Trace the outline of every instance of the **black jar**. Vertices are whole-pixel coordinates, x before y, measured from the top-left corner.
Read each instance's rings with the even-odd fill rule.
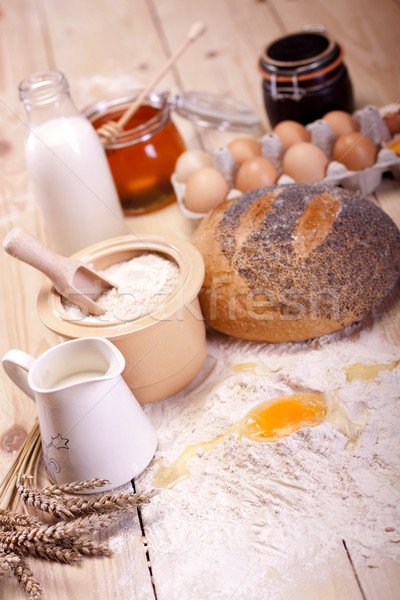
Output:
[[[343,110],[350,113],[354,111],[353,92],[347,69],[343,61],[343,50],[339,44],[330,38],[324,28],[311,28],[279,38],[268,45],[259,60],[259,66],[263,79],[263,92],[265,108],[272,128],[282,120],[290,119],[306,124],[318,119],[331,110]]]

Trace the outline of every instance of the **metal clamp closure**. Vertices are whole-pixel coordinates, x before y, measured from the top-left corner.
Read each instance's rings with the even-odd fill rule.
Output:
[[[306,95],[307,91],[299,86],[297,72],[293,74],[291,79],[292,87],[281,87],[278,92],[276,68],[271,66],[270,68],[274,71],[270,76],[271,92],[271,96],[273,100],[286,99],[291,99],[297,101],[299,101]]]

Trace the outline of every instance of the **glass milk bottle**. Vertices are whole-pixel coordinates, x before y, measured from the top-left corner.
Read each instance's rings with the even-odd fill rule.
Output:
[[[45,220],[52,248],[59,253],[67,256],[85,247],[106,239],[126,234],[127,230],[118,196],[105,153],[97,134],[91,124],[76,108],[70,96],[68,83],[63,73],[55,71],[31,75],[19,84],[20,98],[24,105],[28,116],[28,134],[26,144],[26,158],[28,170],[34,185],[36,195]]]

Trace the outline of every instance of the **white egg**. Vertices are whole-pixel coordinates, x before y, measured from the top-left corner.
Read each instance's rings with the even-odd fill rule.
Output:
[[[192,150],[188,150],[182,153],[178,158],[175,164],[175,175],[177,180],[186,184],[186,182],[191,173],[203,167],[213,167],[213,159],[212,155],[203,150],[197,149]]]

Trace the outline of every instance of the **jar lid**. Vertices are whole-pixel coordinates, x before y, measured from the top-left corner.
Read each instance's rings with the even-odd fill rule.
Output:
[[[259,62],[262,75],[267,79],[275,79],[282,82],[290,82],[294,76],[299,81],[317,77],[335,69],[343,61],[343,50],[336,42],[332,40],[323,26],[307,26],[302,31],[284,36],[270,43],[266,48]]]
[[[175,96],[172,100],[172,104],[177,114],[182,117],[192,122],[198,126],[216,129],[220,131],[232,131],[247,132],[259,129],[261,125],[261,118],[254,110],[243,103],[234,99],[199,91],[189,91]]]

